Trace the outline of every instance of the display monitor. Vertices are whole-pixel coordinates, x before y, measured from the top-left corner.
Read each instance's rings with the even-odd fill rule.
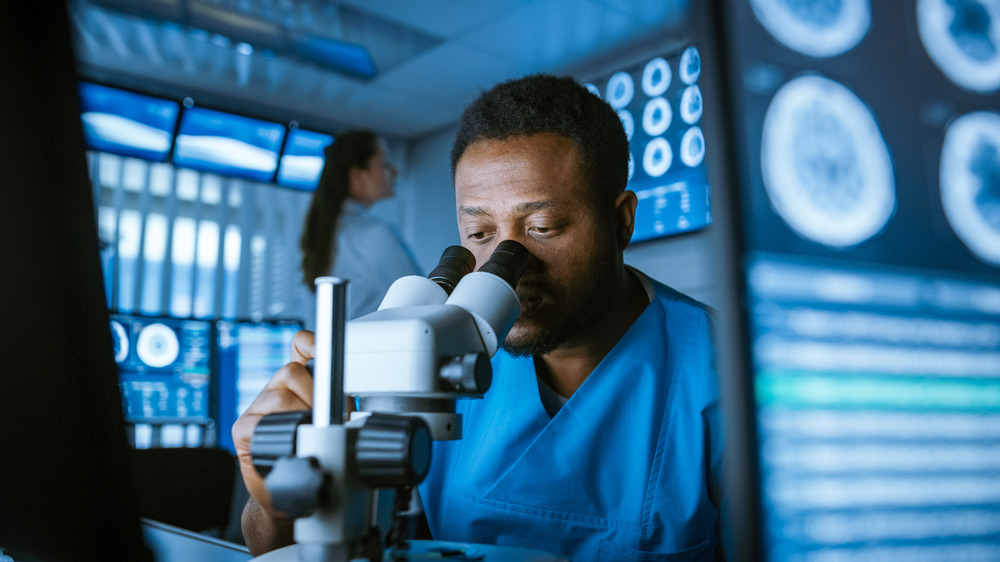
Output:
[[[303,328],[302,321],[291,319],[273,319],[260,321],[238,320],[222,320],[217,322],[215,343],[217,371],[219,383],[219,446],[234,451],[231,433],[232,424],[249,406],[275,373],[291,360],[291,344],[294,334]]]
[[[212,325],[211,321],[114,313],[109,317],[126,422],[160,425],[178,423],[208,423],[211,418],[210,398]]]
[[[773,0],[717,1],[718,26],[730,107],[728,173],[732,179],[737,236],[736,292],[744,296],[732,325],[745,326],[748,426],[753,428],[756,455],[740,468],[759,494],[759,512],[737,520],[734,525],[761,524],[759,553],[764,560],[1000,560],[1000,286],[1000,86],[996,37],[1000,36],[1000,11],[993,2],[925,0],[900,5],[866,0],[808,3]]]
[[[638,200],[632,241],[639,241],[699,230],[711,223],[710,192],[706,168],[706,141],[701,123],[704,105],[699,80],[701,73],[701,55],[697,46],[692,44],[681,49],[648,59],[642,63],[601,77],[587,84],[592,93],[604,99],[617,111],[629,139],[630,155],[628,188],[636,193]]]
[[[177,166],[262,182],[270,182],[274,177],[278,163],[278,158],[286,128],[280,124],[200,107],[190,107],[183,109],[174,148],[173,163]]]
[[[165,161],[170,151],[180,106],[177,102],[88,82],[80,82],[79,89],[84,138],[88,147],[98,151],[136,157],[158,162]]]
[[[73,59],[68,12],[64,2],[0,2],[0,53],[0,107],[4,107],[0,168],[3,172],[4,194],[0,209],[0,265],[0,317],[4,322],[0,339],[0,507],[0,560],[153,560],[152,554],[143,543],[128,462],[126,432],[118,390],[101,273],[97,224],[81,126],[76,63]]]
[[[289,131],[280,160],[277,176],[278,185],[300,190],[311,191],[315,189],[324,165],[324,149],[332,143],[334,139],[332,135],[296,128]]]

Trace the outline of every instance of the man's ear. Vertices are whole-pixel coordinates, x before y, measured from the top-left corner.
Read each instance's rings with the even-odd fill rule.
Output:
[[[637,198],[634,192],[626,190],[616,198],[614,206],[615,210],[616,230],[616,238],[618,245],[618,250],[623,251],[627,248],[631,240],[634,228],[635,215],[637,204]]]

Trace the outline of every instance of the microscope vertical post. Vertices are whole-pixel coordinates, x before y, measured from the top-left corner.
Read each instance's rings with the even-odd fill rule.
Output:
[[[322,427],[344,423],[344,347],[346,327],[346,301],[348,281],[335,277],[320,277],[315,280],[317,303],[316,311],[317,317],[315,340],[313,426]]]

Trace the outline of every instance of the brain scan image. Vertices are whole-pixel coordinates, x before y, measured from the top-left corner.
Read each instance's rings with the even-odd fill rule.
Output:
[[[761,149],[761,162],[764,185],[773,208],[790,227],[801,236],[832,248],[846,248],[867,240],[883,228],[895,209],[895,185],[890,155],[875,119],[869,108],[850,90],[837,82],[815,75],[806,75],[794,79],[780,88],[769,105],[764,122]]]
[[[130,349],[130,345],[128,335],[122,324],[115,320],[111,320],[110,323],[113,341],[114,355],[116,363],[122,363],[127,359]]]
[[[966,246],[980,258],[996,266],[1000,266],[1000,113],[983,111],[968,114],[955,120],[947,129],[941,155],[940,182],[942,204],[951,227]]]
[[[688,167],[695,167],[702,163],[705,153],[705,142],[703,133],[700,127],[695,126],[690,128],[686,131],[681,139],[679,153],[681,161]]]
[[[652,98],[645,106],[643,113],[643,130],[650,136],[655,137],[663,134],[669,127],[673,117],[671,108],[668,102],[662,97]]]
[[[699,78],[701,70],[701,62],[700,55],[696,47],[692,46],[686,49],[682,54],[679,65],[679,71],[680,77],[683,83],[689,85],[694,84]]]
[[[144,327],[139,333],[136,343],[136,354],[142,362],[151,367],[160,368],[168,366],[178,358],[180,349],[178,337],[174,330],[163,324],[156,323]]]
[[[634,91],[634,84],[630,74],[623,72],[617,72],[610,77],[606,89],[606,100],[613,108],[618,109],[624,108],[633,99]]]
[[[673,152],[668,142],[661,136],[650,141],[646,146],[643,157],[643,169],[649,177],[660,177],[670,168],[673,158]]]
[[[644,68],[642,78],[642,89],[645,94],[650,97],[654,97],[661,96],[669,87],[672,80],[672,72],[668,63],[662,57],[657,57],[650,61]]]
[[[855,47],[866,36],[871,24],[871,9],[869,0],[749,0],[755,16],[774,38],[784,45],[805,55],[820,58],[830,57],[842,54]]]
[[[981,93],[990,93],[1000,89],[1000,0],[918,0],[917,6],[918,28],[922,42],[931,59],[947,78],[962,88]]]
[[[701,118],[703,111],[703,104],[702,95],[700,89],[697,85],[692,85],[685,89],[682,95],[680,105],[680,114],[683,121],[688,124],[694,124]]]

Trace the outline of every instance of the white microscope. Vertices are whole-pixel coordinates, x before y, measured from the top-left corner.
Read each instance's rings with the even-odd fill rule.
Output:
[[[467,249],[454,245],[444,252],[437,268],[427,277],[405,276],[393,284],[376,312],[345,323],[347,281],[331,277],[317,279],[317,320],[313,410],[269,415],[259,423],[250,445],[255,464],[265,479],[275,508],[297,518],[294,527],[295,545],[258,557],[264,561],[288,560],[327,561],[406,559],[411,552],[396,515],[409,507],[409,491],[426,476],[431,460],[432,441],[461,438],[461,416],[454,411],[456,399],[482,397],[492,382],[490,359],[520,314],[520,304],[514,290],[530,255],[521,244],[509,240],[500,243],[488,261],[474,273],[475,259]],[[379,489],[397,490],[387,555],[376,522]],[[498,552],[487,560],[535,560],[552,559],[537,551],[479,546],[482,554]],[[345,396],[355,397],[360,409],[345,420]]]

